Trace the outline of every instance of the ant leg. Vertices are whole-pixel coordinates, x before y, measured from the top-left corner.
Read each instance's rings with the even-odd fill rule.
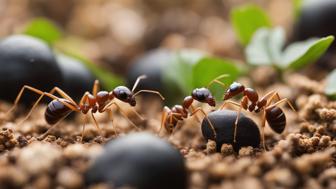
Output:
[[[210,82],[209,83],[207,87],[208,88],[213,84],[215,83],[220,84],[224,89],[225,87],[225,85],[222,81],[218,80],[226,77],[230,77],[229,76],[228,74],[223,74],[221,75],[220,75],[214,79]]]
[[[144,117],[140,115],[136,110],[132,108],[131,110],[137,117],[143,121],[146,119],[142,118]],[[106,107],[110,107],[111,105],[115,103],[116,102],[112,102],[108,103],[103,110],[104,112],[107,108]]]
[[[27,89],[38,94],[42,95],[43,93],[44,92],[33,87],[27,86],[29,85],[24,85],[21,89],[16,98],[12,107],[12,108],[9,109],[6,114],[8,115],[11,112],[15,109],[19,101],[20,100],[25,89]]]
[[[87,114],[83,115],[85,114],[81,114],[84,116],[84,122],[82,128],[81,141],[82,143],[83,141],[84,136],[85,132],[85,129],[87,121]]]
[[[260,101],[264,99],[266,99],[266,100],[271,97],[272,99],[272,96],[276,95],[278,98],[279,100],[280,98],[280,97],[275,90],[273,90],[267,93],[262,97],[261,96]]]
[[[210,126],[212,131],[213,131],[214,137],[216,140],[216,132],[215,128],[205,112],[201,108],[197,108],[194,112],[192,112],[191,116],[200,111],[205,117],[207,120]]]
[[[169,108],[165,106],[161,116],[161,124],[160,128],[158,132],[158,137],[160,135],[161,131],[164,126],[165,123],[167,119],[168,110],[169,111],[171,110]]]
[[[79,103],[79,106],[83,105],[88,99],[88,95],[91,94],[89,92],[85,92],[81,99]]]
[[[192,105],[190,107],[192,110],[193,113],[197,108],[196,108]],[[201,121],[199,117],[198,117],[196,113],[195,116],[198,122],[200,122]]]
[[[47,131],[38,137],[37,138],[38,140],[42,140],[49,134],[51,130],[55,128],[57,125],[58,127],[58,124],[66,118],[71,112],[67,114],[63,117],[56,123],[50,127]]]
[[[102,136],[103,137],[101,128],[100,128],[96,119],[94,116],[93,112],[91,110],[91,113],[90,113],[93,120],[95,126],[98,130],[101,137]]]
[[[113,105],[114,105],[118,108],[120,112],[129,122],[130,123],[138,130],[140,130],[140,128],[136,126],[136,124],[131,121],[127,116],[126,114],[116,102],[112,102],[110,103],[106,106],[105,107],[103,110],[104,111],[108,108],[112,106]]]
[[[116,127],[114,126],[113,119],[113,113],[111,109],[106,109],[106,111],[108,115],[108,120],[112,120],[112,124],[113,128],[114,131],[116,136],[118,136],[118,133]]]
[[[242,106],[238,103],[233,101],[224,101],[224,104],[223,102],[222,106],[218,109],[223,110],[225,105],[229,103],[230,104],[237,106],[241,107],[239,106]]]
[[[238,122],[242,108],[242,106],[240,106],[238,111],[236,119],[234,125],[234,141],[233,139],[234,143],[236,143],[236,138],[237,132]]]
[[[142,75],[138,76],[138,77],[135,82],[131,91],[134,92],[134,91],[138,85],[140,81],[141,80],[147,78],[147,76],[145,75]]]
[[[286,98],[284,98],[275,103],[269,106],[275,106],[279,105],[279,104],[284,102],[288,104],[293,111],[296,112],[295,108],[294,107],[290,101]]]
[[[84,123],[82,127],[81,141],[82,143],[83,141],[83,139],[84,137],[86,124]]]
[[[133,95],[136,96],[141,93],[144,93],[142,92],[157,94],[163,101],[165,99],[161,93],[157,91],[151,90],[140,90]]]
[[[99,80],[95,80],[94,83],[92,91],[92,94],[96,97],[97,94],[99,90]]]
[[[262,142],[263,148],[266,152],[265,136],[264,128],[266,123],[266,111],[264,108],[263,112],[261,124],[261,130]]]
[[[235,122],[234,129],[234,143],[236,143],[236,138],[237,130],[238,122],[242,108],[242,105],[236,102],[232,101],[225,101],[221,107],[220,108],[221,111],[227,103],[237,106],[239,106],[239,108]]]
[[[143,121],[146,119],[142,117],[144,116],[142,116],[133,108],[132,107],[131,111],[136,114],[138,118],[139,118]]]
[[[70,101],[74,104],[77,104],[70,96],[65,93],[67,92],[65,92],[61,89],[59,87],[55,87],[48,93],[53,94],[56,92],[60,95],[62,95],[60,96]]]

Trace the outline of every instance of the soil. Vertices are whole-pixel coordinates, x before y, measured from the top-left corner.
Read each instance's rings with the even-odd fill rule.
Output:
[[[215,141],[205,141],[202,136],[199,122],[193,117],[181,122],[173,134],[161,133],[161,137],[166,139],[183,154],[189,174],[190,189],[238,189],[253,188],[257,189],[272,188],[315,189],[326,188],[331,189],[336,188],[336,102],[325,97],[323,90],[326,72],[316,68],[304,70],[300,73],[284,75],[282,81],[278,81],[279,75],[270,67],[261,67],[254,70],[246,77],[238,80],[247,86],[252,86],[261,94],[274,90],[278,91],[282,98],[287,98],[295,105],[296,113],[282,104],[287,117],[287,125],[284,133],[280,135],[273,133],[267,125],[265,129],[267,149],[246,147],[235,153],[231,145],[225,144],[221,146],[221,152],[217,154]],[[242,48],[237,41],[228,18],[230,8],[247,2],[242,0],[205,1],[199,0],[171,1],[146,1],[121,0],[117,1],[86,0],[79,3],[74,0],[52,0],[48,1],[30,0],[0,1],[1,23],[0,37],[7,36],[17,32],[34,17],[45,16],[57,23],[67,35],[63,45],[71,41],[80,41],[75,47],[93,61],[116,73],[125,75],[131,59],[156,47],[181,48],[197,48],[219,56],[244,60]],[[138,98],[137,111],[147,119],[143,122],[137,118],[128,104],[120,103],[127,115],[139,128],[136,128],[114,109],[113,122],[104,114],[97,114],[97,120],[101,128],[101,132],[79,113],[74,118],[63,121],[43,140],[36,139],[49,128],[44,119],[45,106],[37,107],[28,120],[22,121],[29,110],[19,106],[13,113],[5,114],[12,107],[11,103],[0,101],[0,188],[22,188],[27,189],[62,188],[66,189],[87,188],[84,184],[84,173],[97,156],[102,152],[104,143],[126,134],[143,130],[157,134],[160,125],[162,105],[160,102],[146,101]],[[253,0],[269,12],[273,25],[281,25],[290,33],[294,17],[292,10],[292,0]],[[260,115],[245,112],[247,116],[260,123]],[[88,187],[94,189],[110,188],[104,184]],[[82,139],[82,127],[85,122],[86,130]],[[135,26],[134,30],[128,30],[129,25],[125,23]],[[213,110],[206,106],[204,108],[208,112]],[[125,18],[130,22],[123,22],[121,18]]]
[[[336,112],[336,103],[318,93],[317,89],[313,87],[316,83],[301,75],[293,75],[298,80],[296,88],[301,92],[290,95],[296,95],[296,113],[284,106],[288,121],[285,133],[280,135],[274,133],[266,126],[266,144],[268,148],[265,152],[262,148],[245,147],[235,153],[231,145],[222,145],[220,153],[216,153],[216,145],[214,141],[204,141],[200,129],[200,125],[194,117],[180,123],[172,135],[161,133],[162,137],[167,139],[172,144],[184,155],[190,179],[190,188],[195,189],[212,188],[210,189],[225,188],[282,188],[336,188],[336,142],[335,138],[336,128],[335,122]],[[105,114],[97,114],[102,136],[91,122],[87,122],[83,142],[81,138],[82,127],[84,120],[80,113],[72,120],[62,121],[42,142],[36,138],[50,127],[44,121],[45,106],[38,107],[29,119],[18,125],[24,117],[27,110],[20,108],[6,116],[4,112],[10,108],[11,104],[1,102],[0,161],[0,188],[84,188],[83,174],[95,157],[101,153],[106,142],[131,132],[138,132],[138,130],[146,130],[155,134],[159,130],[160,120],[160,112],[158,111],[143,122],[136,119],[129,106],[120,102],[127,113],[129,118],[137,124],[139,128],[135,128],[122,116],[115,111],[112,122]],[[257,115],[250,113],[245,113],[259,123],[260,119]],[[107,188],[106,184],[89,188]],[[293,92],[292,88],[287,86],[288,90]]]

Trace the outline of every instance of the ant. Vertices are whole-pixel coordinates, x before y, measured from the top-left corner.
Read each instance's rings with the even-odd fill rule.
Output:
[[[12,111],[17,105],[25,89],[29,90],[36,93],[40,95],[38,99],[32,107],[30,111],[24,119],[19,124],[25,121],[31,114],[33,110],[38,104],[44,96],[54,99],[49,103],[45,112],[45,119],[48,124],[53,125],[46,132],[39,137],[39,139],[43,139],[55,126],[72,112],[77,112],[81,113],[85,115],[90,111],[91,116],[94,122],[95,126],[101,134],[101,130],[94,116],[94,113],[102,113],[108,110],[110,111],[111,106],[115,105],[119,110],[122,115],[134,126],[138,129],[136,125],[130,120],[122,110],[120,106],[114,101],[115,98],[123,102],[127,103],[132,107],[136,106],[135,96],[143,92],[152,93],[156,94],[160,96],[163,101],[164,97],[157,91],[147,90],[140,90],[134,94],[134,91],[140,81],[141,80],[147,77],[144,75],[140,75],[137,79],[133,86],[132,90],[124,86],[118,86],[111,91],[100,91],[99,86],[99,81],[95,80],[92,91],[92,94],[86,91],[78,104],[68,95],[64,91],[57,87],[55,87],[49,92],[42,92],[42,91],[27,85],[23,86],[17,96],[13,106],[8,112],[8,113]],[[82,141],[83,137],[85,128],[85,124],[84,123],[82,133]],[[138,117],[143,120],[143,118],[134,110],[133,110]],[[56,91],[62,98],[53,95]]]
[[[175,105],[170,109],[169,107],[165,106],[163,111],[162,114],[161,122],[161,126],[158,132],[159,134],[164,127],[166,131],[171,134],[174,130],[179,120],[180,121],[181,121],[189,116],[192,116],[198,112],[200,112],[204,115],[208,122],[214,134],[215,139],[216,137],[216,132],[214,127],[204,110],[203,110],[199,107],[195,109],[192,104],[195,101],[208,104],[210,106],[215,107],[216,105],[215,99],[211,92],[210,92],[209,88],[213,83],[217,83],[223,86],[225,86],[225,84],[218,79],[220,79],[229,76],[226,74],[224,74],[217,77],[210,82],[207,87],[197,88],[192,91],[191,95],[184,98],[182,105]],[[190,107],[192,110],[191,112],[189,109]]]
[[[295,112],[295,108],[287,98],[280,99],[278,92],[273,91],[269,92],[265,95],[259,99],[258,93],[252,88],[247,88],[242,84],[237,82],[233,82],[228,89],[224,96],[224,103],[223,104],[220,109],[223,109],[226,103],[229,103],[240,107],[235,121],[234,130],[234,142],[236,142],[236,134],[239,116],[242,109],[249,110],[247,111],[258,113],[262,111],[262,120],[261,124],[263,148],[266,149],[265,140],[264,128],[267,120],[268,124],[273,131],[280,134],[284,131],[286,124],[286,117],[282,109],[277,106],[285,101],[290,107]],[[243,93],[243,97],[240,104],[232,101],[225,101],[229,99]],[[277,100],[278,101],[272,104],[273,100]]]

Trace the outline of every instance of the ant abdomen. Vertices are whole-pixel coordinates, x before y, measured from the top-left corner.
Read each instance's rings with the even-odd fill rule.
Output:
[[[286,124],[286,117],[282,109],[276,106],[272,106],[272,107],[266,109],[266,119],[271,129],[275,132],[280,134],[284,131]]]
[[[72,111],[69,107],[65,106],[63,103],[58,100],[54,100],[49,103],[45,112],[45,118],[48,124],[52,125],[56,123],[62,118],[68,114]],[[72,103],[69,101],[64,99],[67,103]]]

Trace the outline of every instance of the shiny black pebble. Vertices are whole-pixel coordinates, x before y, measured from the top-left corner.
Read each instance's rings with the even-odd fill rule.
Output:
[[[60,86],[62,79],[62,75],[52,51],[47,44],[40,40],[29,36],[21,35],[15,35],[2,39],[0,42],[0,98],[1,99],[13,102],[20,90],[25,85],[29,85],[39,89],[42,91],[49,91],[55,86]],[[31,93],[24,95],[21,102],[27,103],[31,102],[37,98],[36,94]]]
[[[58,66],[59,66],[62,73],[63,80],[63,84],[62,89],[76,101],[79,101],[86,91],[90,91],[91,93],[95,78],[93,75],[85,66],[81,61],[71,57],[65,55],[59,54],[57,54],[56,57]]]
[[[221,148],[222,144],[231,144],[237,153],[241,147],[250,146],[255,147],[253,148],[259,147],[260,143],[260,135],[259,130],[255,122],[251,119],[247,117],[241,112],[238,122],[237,132],[236,143],[233,142],[234,130],[234,126],[235,120],[237,116],[237,112],[229,110],[221,110],[219,111],[215,111],[208,114],[208,117],[215,128],[217,137],[216,138],[216,143],[217,151],[219,152]],[[202,134],[206,140],[210,139],[214,140],[214,136],[209,124],[207,120],[203,118],[202,125]]]
[[[103,154],[96,159],[93,164],[86,173],[86,184],[89,185],[96,183],[107,183],[115,187],[129,186],[138,189],[183,189],[187,188],[187,174],[183,158],[181,154],[167,142],[159,138],[148,133],[135,133],[110,141],[105,147]]]

